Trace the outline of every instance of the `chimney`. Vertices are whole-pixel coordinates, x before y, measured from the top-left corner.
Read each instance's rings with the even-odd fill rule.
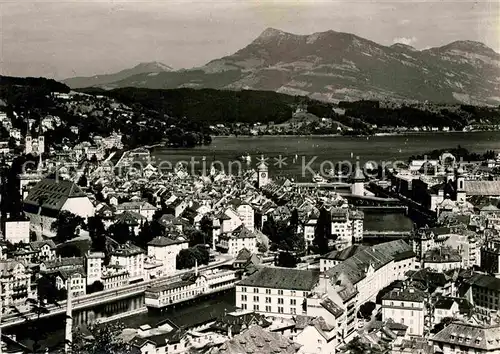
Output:
[[[67,296],[66,313],[66,317],[65,340],[65,344],[64,351],[65,353],[69,353],[71,352],[72,340],[72,328],[73,324],[72,315],[72,295],[71,282],[71,278],[70,276],[67,280]]]
[[[195,260],[195,275],[197,278],[198,274],[198,263],[196,259]]]

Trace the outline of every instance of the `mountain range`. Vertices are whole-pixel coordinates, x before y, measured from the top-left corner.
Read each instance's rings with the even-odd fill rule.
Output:
[[[231,55],[211,61],[202,67],[175,71],[168,66],[160,63],[147,63],[113,74],[68,79],[63,81],[73,89],[93,86],[108,89],[124,87],[134,87],[164,89],[187,87],[238,90],[267,90],[294,95],[302,95],[330,102],[365,99],[419,101],[496,105],[500,104],[500,55],[482,43],[471,41],[457,41],[444,46],[421,50],[399,43],[389,46],[385,46],[352,34],[333,31],[320,32],[309,35],[297,35],[272,28],[268,28],[250,44]]]

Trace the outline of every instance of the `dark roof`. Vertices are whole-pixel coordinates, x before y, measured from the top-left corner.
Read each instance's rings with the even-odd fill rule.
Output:
[[[230,328],[233,335],[240,333],[245,329],[253,325],[258,325],[264,328],[270,327],[271,323],[264,317],[266,316],[253,312],[249,312],[240,314],[236,313],[232,313],[226,314],[220,318],[214,323],[210,326],[212,329],[227,333]]]
[[[386,294],[381,298],[384,300],[395,300],[400,301],[419,302],[423,302],[426,298],[427,295],[426,292],[413,288],[409,289],[406,289],[402,291],[398,290],[394,290]]]
[[[240,250],[235,260],[235,262],[247,262],[252,255],[252,253],[246,248],[244,248]]]
[[[358,244],[356,244],[339,251],[335,250],[330,252],[321,257],[321,258],[333,260],[344,261],[352,256],[366,247],[366,246]]]
[[[38,207],[42,202],[41,209],[48,209],[58,211],[60,211],[63,206],[69,198],[86,197],[86,194],[75,184],[71,182],[63,180],[43,179],[30,189],[28,196],[24,201],[24,204]]]
[[[480,274],[474,274],[471,278],[467,280],[468,283],[474,286],[485,288],[496,291],[499,291],[500,287],[500,279],[490,275]]]
[[[464,323],[455,322],[450,324],[432,337],[431,341],[439,343],[447,343],[455,345],[491,351],[500,349],[500,326],[482,326]]]
[[[297,353],[300,347],[301,346],[281,334],[264,330],[259,326],[253,326],[241,334],[237,335],[222,345],[215,353],[219,354],[228,353],[247,353],[260,354],[279,353],[288,354]]]
[[[318,283],[319,277],[319,273],[311,270],[302,270],[290,268],[268,267],[264,267],[247,278],[239,282],[238,285],[243,286],[248,286],[268,288],[292,290],[309,291]]]
[[[336,304],[329,298],[326,298],[322,301],[321,301],[320,305],[337,318],[341,316],[343,313],[345,311]]]
[[[188,243],[188,241],[186,240],[177,239],[173,239],[162,236],[157,236],[147,244],[150,246],[163,247],[177,244]]]

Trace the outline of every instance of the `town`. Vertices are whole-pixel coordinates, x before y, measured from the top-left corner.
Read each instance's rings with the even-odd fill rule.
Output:
[[[372,351],[378,353],[443,353],[466,352],[497,353],[500,349],[500,208],[499,156],[491,151],[483,161],[464,161],[447,151],[432,159],[412,159],[407,165],[386,169],[384,178],[370,175],[364,168],[357,168],[343,181],[298,182],[284,176],[272,176],[263,156],[255,166],[248,165],[238,174],[228,174],[213,167],[194,175],[181,165],[165,171],[147,146],[127,149],[120,131],[112,131],[106,136],[90,133],[88,141],[45,142],[45,134],[62,123],[58,117],[48,116],[37,122],[17,112],[0,114],[0,122],[10,138],[0,143],[2,159],[1,217],[1,307],[2,353],[22,353],[42,350],[74,352],[97,340],[95,328],[107,324],[108,329],[135,316],[146,320],[121,327],[114,339],[130,352],[146,353],[344,353]],[[405,232],[386,226],[384,231],[368,231],[364,220],[372,210],[400,211],[412,218],[416,226]],[[192,314],[175,323],[168,315],[220,296],[230,297],[233,305]],[[44,326],[58,322],[53,330],[63,332],[59,347],[52,347],[42,334]],[[88,95],[60,94],[58,99],[72,105],[88,99]],[[13,127],[12,119],[25,121],[25,132]],[[116,114],[127,114],[128,107],[114,103]],[[78,126],[69,127],[78,137]]]

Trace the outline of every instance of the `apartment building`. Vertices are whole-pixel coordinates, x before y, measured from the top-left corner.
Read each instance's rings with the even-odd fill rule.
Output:
[[[102,274],[101,278],[101,282],[103,283],[104,290],[108,290],[118,288],[125,286],[129,284],[129,275],[127,271],[123,267],[114,265],[110,265],[105,268]]]
[[[495,276],[500,275],[500,238],[488,239],[483,246],[480,251],[481,256],[480,257],[480,261],[481,269],[486,272]]]
[[[3,308],[7,308],[13,305],[25,305],[26,301],[30,294],[31,284],[31,275],[28,269],[23,263],[13,260],[0,260],[0,297]]]
[[[415,288],[409,288],[401,290],[394,290],[383,296],[382,301],[382,320],[385,321],[391,319],[398,323],[408,326],[408,332],[410,336],[422,336],[424,332],[426,309],[425,304],[427,296],[426,293]]]
[[[430,339],[434,347],[435,352],[445,354],[468,353],[492,353],[496,354],[500,353],[500,327],[498,324],[489,326],[484,326],[475,324],[455,322],[445,327],[440,332],[436,334]]]
[[[85,271],[84,273],[83,267],[79,269],[71,270],[60,270],[55,273],[55,285],[58,290],[65,289],[69,292],[71,288],[72,297],[75,298],[86,294],[87,281]]]
[[[144,266],[145,254],[146,252],[139,247],[129,242],[123,245],[121,245],[117,248],[111,253],[110,264],[122,266],[129,274],[129,281],[132,282],[144,279]]]
[[[175,273],[176,269],[176,258],[180,251],[189,247],[188,241],[182,238],[174,239],[161,236],[158,236],[148,243],[147,252],[148,257],[151,257],[157,260],[162,262],[163,274],[168,275]]]
[[[281,315],[279,316],[306,314],[306,299],[312,292],[318,283],[319,279],[319,273],[311,270],[302,270],[290,268],[270,267],[264,267],[248,277],[237,283],[236,290],[236,306],[241,309],[246,310],[251,310],[268,315]]]
[[[234,209],[247,229],[253,232],[255,225],[255,211],[251,205],[239,199],[233,199],[227,204]]]
[[[458,250],[453,249],[449,247],[441,247],[436,249],[432,249],[426,252],[423,257],[423,268],[428,268],[435,271],[440,272],[444,272],[450,270],[456,269],[460,269],[462,265],[462,258]]]
[[[21,221],[5,220],[3,227],[4,239],[12,244],[16,244],[21,242],[27,244],[30,240],[30,220]]]
[[[232,257],[236,257],[242,249],[246,249],[253,253],[257,253],[257,241],[255,233],[247,229],[245,225],[241,225],[231,232],[222,234],[219,237],[219,242],[216,246],[220,251],[228,254],[232,256]]]
[[[476,315],[480,318],[488,321],[492,315],[495,315],[500,309],[500,279],[490,275],[476,273],[470,278],[466,280],[466,283],[469,287],[464,297],[473,305],[476,311]]]

